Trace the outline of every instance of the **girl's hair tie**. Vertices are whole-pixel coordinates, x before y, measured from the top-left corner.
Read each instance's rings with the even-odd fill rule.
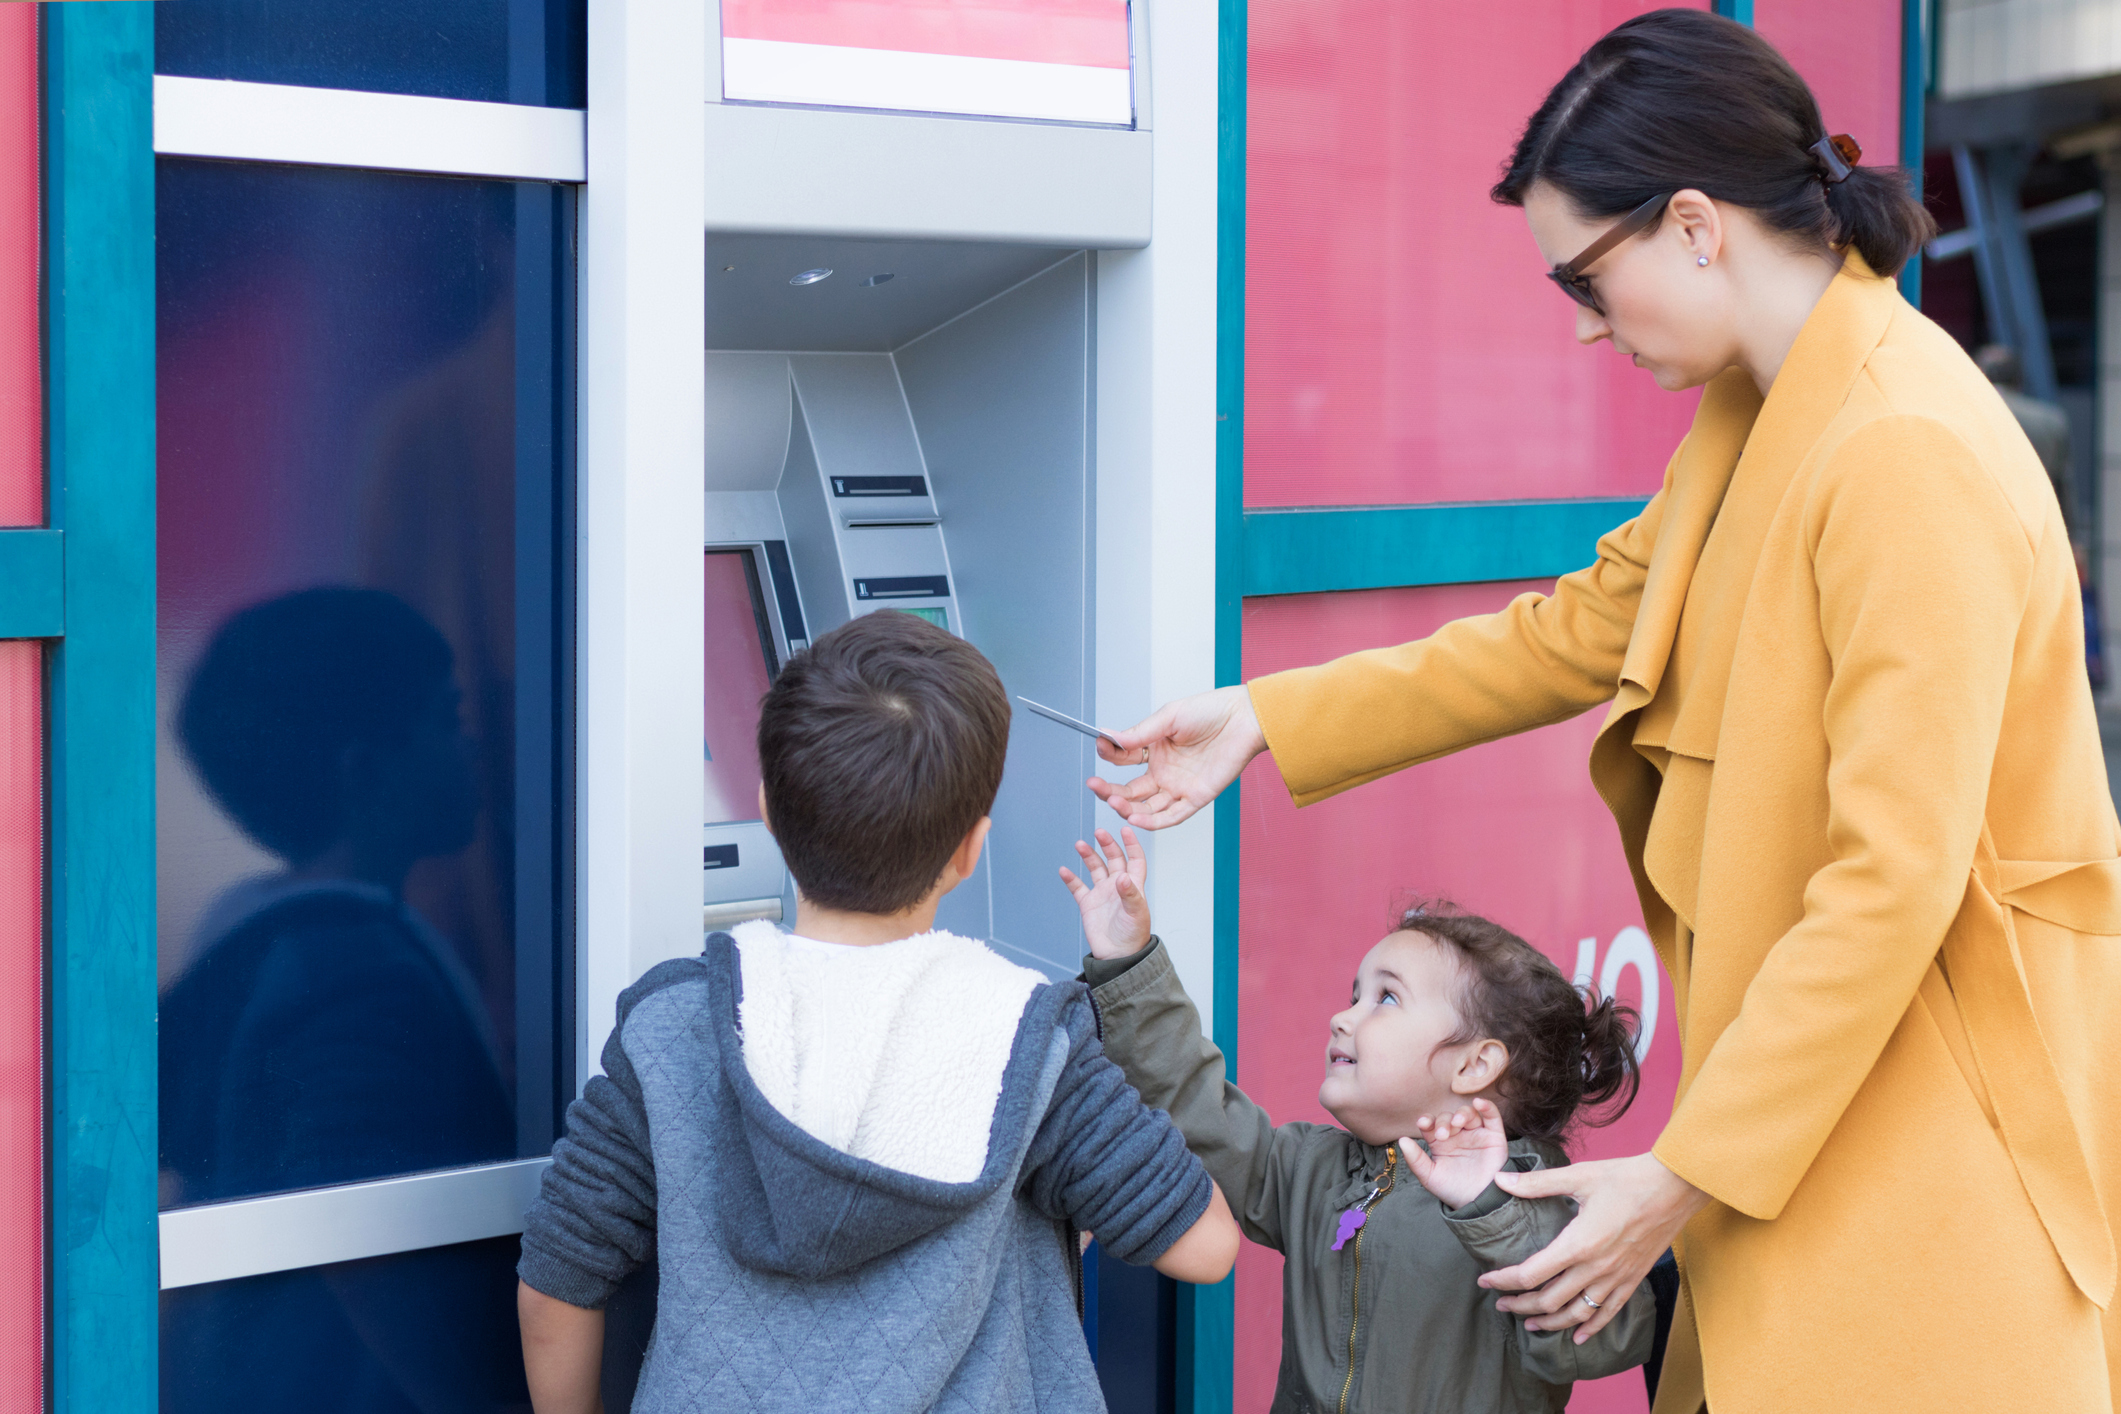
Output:
[[[1862,148],[1852,137],[1846,134],[1836,134],[1819,140],[1809,147],[1808,151],[1819,160],[1823,168],[1822,181],[1830,187],[1846,180],[1862,156]]]

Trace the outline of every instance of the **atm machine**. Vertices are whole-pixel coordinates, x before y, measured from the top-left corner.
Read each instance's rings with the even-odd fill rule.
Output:
[[[706,721],[705,927],[793,913],[778,855],[757,816],[756,703],[777,663],[808,639],[866,612],[908,611],[973,641],[995,664],[1009,690],[1085,718],[1094,714],[1092,274],[1086,253],[1035,247],[788,237],[710,237],[707,382]],[[977,877],[945,898],[940,922],[1054,977],[1074,976],[1080,955],[1079,925],[1054,872],[1095,825],[1083,779],[1097,768],[1091,741],[1018,708],[992,836]]]
[[[826,34],[758,27],[776,5],[723,6],[718,96],[710,100],[704,319],[704,601],[702,929],[711,932],[755,917],[793,921],[793,888],[759,812],[758,702],[788,655],[857,614],[913,612],[979,646],[1011,692],[1093,721],[1099,714],[1099,429],[1101,253],[1148,244],[1151,185],[1144,14],[1120,0],[1075,7],[1107,33],[1086,51],[1081,28],[1061,63],[989,59],[994,33],[925,68]],[[1090,741],[1013,703],[1011,742],[989,843],[976,876],[945,898],[937,921],[1057,980],[1079,972],[1081,928],[1055,872],[1099,823],[1084,778],[1100,769]],[[1094,1259],[1086,1272],[1086,1327],[1115,1411],[1171,1408],[1175,1376],[1176,1290],[1152,1272]],[[1146,672],[1129,684],[1127,711],[1146,709]]]

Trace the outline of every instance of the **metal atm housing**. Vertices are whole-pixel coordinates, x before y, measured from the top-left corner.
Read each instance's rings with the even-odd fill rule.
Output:
[[[721,928],[747,917],[793,918],[793,889],[756,811],[733,786],[717,792],[715,754],[736,752],[757,718],[714,688],[718,671],[757,680],[758,669],[856,615],[890,608],[920,614],[975,643],[994,663],[1008,690],[1086,718],[1094,715],[1095,272],[1090,252],[994,243],[711,234],[707,240],[706,511],[710,787],[703,870],[704,926]],[[1094,826],[1084,778],[1097,768],[1090,740],[1016,708],[1005,776],[979,874],[945,898],[937,925],[983,940],[1051,976],[1073,976],[1081,953],[1076,913],[1053,874]],[[741,606],[736,573],[715,556],[744,561]]]

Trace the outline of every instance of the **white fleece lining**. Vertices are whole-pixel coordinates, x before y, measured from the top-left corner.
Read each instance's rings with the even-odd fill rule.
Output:
[[[978,941],[937,931],[878,946],[823,950],[790,948],[774,923],[757,919],[732,929],[741,963],[740,1027],[746,1068],[766,1099],[798,1127],[836,1149],[899,1171],[944,1182],[970,1182],[983,1170],[992,1119],[1022,1013],[1042,975],[1005,960]]]

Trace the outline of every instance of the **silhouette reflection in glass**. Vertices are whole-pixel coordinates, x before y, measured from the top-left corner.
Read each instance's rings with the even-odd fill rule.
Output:
[[[473,747],[461,729],[451,650],[436,629],[400,599],[377,590],[329,587],[288,594],[237,613],[206,649],[179,709],[178,733],[201,779],[231,817],[286,867],[232,887],[208,911],[190,964],[161,1002],[161,1140],[165,1204],[192,1204],[514,1157],[514,1120],[482,1006],[454,948],[401,899],[405,876],[417,860],[458,852],[472,839],[478,808]],[[496,1356],[514,1344],[512,1241],[449,1248],[173,1291],[164,1298],[164,1410],[447,1411],[510,1408],[521,1404],[519,1362]]]

